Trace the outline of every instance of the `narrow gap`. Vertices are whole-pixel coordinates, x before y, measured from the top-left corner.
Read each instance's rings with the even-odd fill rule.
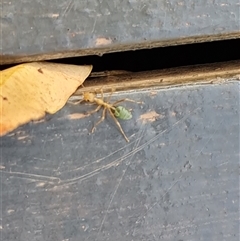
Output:
[[[191,65],[206,64],[236,60],[240,60],[240,39],[232,39],[230,40],[217,41],[209,42],[192,44],[163,47],[148,49],[110,53],[102,56],[86,56],[56,59],[48,60],[48,62],[81,65],[93,65],[93,72],[98,72],[116,70],[121,70],[135,72],[158,70]],[[15,66],[15,64],[10,65],[4,65],[0,66],[0,71],[10,67]]]
[[[218,41],[202,43],[164,47],[131,51],[112,53],[101,56],[91,56],[68,58],[53,60],[50,62],[81,65],[85,65],[89,64],[93,65],[93,72],[109,71],[114,70],[123,70],[135,72],[146,71],[192,65],[201,64],[205,64],[235,60],[240,59],[240,39],[234,39],[232,40]]]

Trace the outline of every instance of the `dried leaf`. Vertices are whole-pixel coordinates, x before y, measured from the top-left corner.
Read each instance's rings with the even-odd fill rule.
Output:
[[[0,72],[1,77],[0,80],[0,106],[1,104],[0,113],[0,136],[4,135],[21,125],[33,120],[37,120],[43,117],[46,112],[53,114],[63,107],[69,98],[84,81],[88,76],[92,70],[92,66],[80,66],[39,62],[23,64],[5,70]]]

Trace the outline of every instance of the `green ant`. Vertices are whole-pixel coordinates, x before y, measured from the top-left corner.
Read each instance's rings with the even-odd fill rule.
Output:
[[[132,116],[131,112],[124,107],[122,106],[117,106],[115,107],[115,111],[114,113],[115,117],[116,117],[123,120],[128,120],[132,118]]]
[[[125,134],[120,124],[116,118],[116,117],[123,120],[128,120],[132,118],[132,116],[131,112],[122,106],[117,106],[117,104],[125,101],[132,102],[140,104],[142,104],[142,102],[138,102],[127,98],[119,100],[111,104],[109,103],[108,102],[112,94],[112,92],[105,103],[104,99],[103,94],[102,88],[101,90],[101,99],[97,98],[95,93],[89,92],[84,92],[83,95],[83,99],[79,101],[72,103],[74,104],[78,104],[84,101],[88,102],[95,103],[98,105],[96,109],[87,113],[89,115],[90,115],[100,110],[101,107],[103,107],[102,117],[101,118],[93,127],[91,132],[93,133],[95,130],[97,125],[98,125],[105,119],[106,115],[106,110],[108,110],[111,116],[122,134],[127,142],[129,142],[129,140]]]

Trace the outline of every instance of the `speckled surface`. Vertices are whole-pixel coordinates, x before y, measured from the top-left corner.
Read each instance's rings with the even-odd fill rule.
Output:
[[[96,240],[101,241],[113,240],[118,241],[172,240],[176,241],[205,240],[217,241],[222,240],[239,241],[239,82],[225,84],[188,87],[164,90],[144,91],[126,94],[131,98],[144,101],[143,106],[127,102],[125,106],[133,109],[133,119],[120,122],[130,140],[130,144],[125,141],[112,121],[109,117],[99,126],[94,134],[89,134],[89,130],[99,117],[101,113],[85,118],[78,114],[94,106],[83,105],[77,106],[68,105],[55,115],[46,117],[45,122],[33,123],[23,126],[1,139],[1,198],[2,202],[1,223],[2,240],[35,241],[35,240],[62,241]]]
[[[72,51],[79,51],[79,55],[86,55],[81,50],[97,49],[95,54],[105,53],[98,48],[106,47],[110,49],[122,45],[129,45],[128,49],[132,49],[138,45],[145,44],[145,48],[153,46],[155,42],[173,41],[185,38],[195,38],[200,37],[205,39],[210,36],[207,42],[219,35],[218,39],[225,39],[224,35],[239,33],[239,11],[240,5],[239,0],[202,0],[198,1],[178,0],[163,1],[129,0],[117,0],[113,1],[93,0],[88,1],[70,0],[62,0],[54,1],[42,0],[35,1],[24,0],[20,1],[3,1],[0,19],[0,26],[2,31],[1,44],[1,52],[3,56],[14,57],[19,57],[43,54],[49,54]]]

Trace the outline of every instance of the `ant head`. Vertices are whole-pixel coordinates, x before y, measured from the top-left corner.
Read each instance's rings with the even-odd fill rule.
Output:
[[[96,95],[93,93],[88,92],[84,92],[83,94],[83,98],[85,101],[94,102],[94,99]]]

